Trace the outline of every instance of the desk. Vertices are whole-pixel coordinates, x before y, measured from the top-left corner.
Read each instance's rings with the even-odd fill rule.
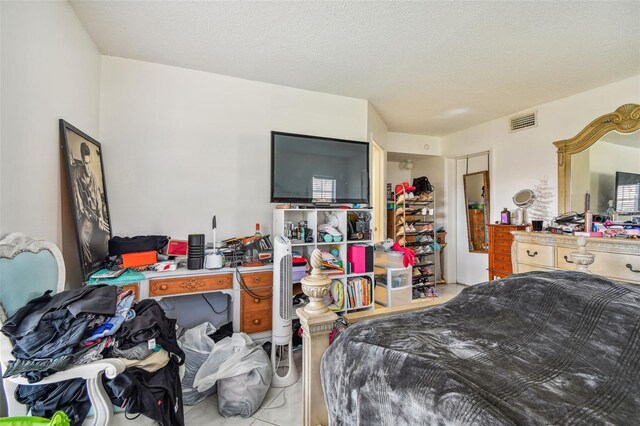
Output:
[[[138,299],[160,299],[166,296],[176,296],[217,292],[228,294],[231,300],[231,314],[234,332],[258,333],[271,331],[272,311],[271,297],[264,300],[252,297],[241,285],[235,268],[224,268],[216,270],[189,270],[185,268],[179,268],[175,271],[159,272],[144,272],[144,279],[136,283],[125,284],[123,288],[133,289]],[[261,267],[242,267],[238,268],[245,284],[251,291],[260,296],[266,296],[272,294],[273,278],[272,273],[273,265],[269,264]]]

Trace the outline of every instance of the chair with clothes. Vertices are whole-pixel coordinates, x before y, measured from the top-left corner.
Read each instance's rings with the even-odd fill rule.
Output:
[[[65,269],[61,252],[55,244],[45,241],[32,239],[22,233],[12,233],[0,241],[0,327],[12,315],[31,300],[42,295],[49,290],[55,293],[64,291],[65,283]],[[125,369],[124,363],[116,359],[104,359],[80,366],[72,367],[48,376],[34,384],[39,385],[55,383],[78,378],[85,379],[88,395],[94,410],[93,425],[108,425],[114,416],[111,402],[104,389],[102,382],[103,375],[112,380]],[[26,378],[15,376],[3,379],[2,383],[4,388],[9,416],[22,416],[27,414],[26,406],[21,404],[13,397],[18,384],[30,385]],[[0,332],[0,367],[3,372],[7,370],[9,361],[15,359],[12,354],[13,346],[12,340]]]

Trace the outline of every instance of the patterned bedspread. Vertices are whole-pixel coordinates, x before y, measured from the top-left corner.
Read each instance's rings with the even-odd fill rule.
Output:
[[[601,277],[575,272],[558,271],[525,273],[467,288],[447,304],[416,312],[362,322],[349,328],[335,341],[324,355],[321,366],[323,385],[331,425],[540,425],[545,424],[568,425],[639,425],[640,419],[640,287],[614,282]]]

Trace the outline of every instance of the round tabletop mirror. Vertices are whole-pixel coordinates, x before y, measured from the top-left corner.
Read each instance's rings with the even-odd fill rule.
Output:
[[[531,206],[534,202],[536,198],[535,194],[532,190],[528,189],[524,189],[519,191],[513,196],[512,200],[516,206],[525,208]]]

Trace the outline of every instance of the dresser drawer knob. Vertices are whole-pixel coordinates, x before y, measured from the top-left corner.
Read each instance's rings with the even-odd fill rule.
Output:
[[[566,256],[565,254],[564,259],[567,263],[573,264],[574,262],[570,260],[569,261],[567,254]]]
[[[534,257],[539,254],[537,253],[539,252],[535,251],[533,253],[533,254],[529,251],[531,250],[528,250],[526,251],[528,256],[533,257]]]
[[[163,285],[160,285],[160,290],[167,290],[168,288],[169,287],[165,284],[161,284]]]
[[[261,321],[259,320],[261,319],[254,319],[253,323],[256,325],[259,325]]]
[[[634,270],[631,264],[626,264],[626,267],[632,272],[636,273],[640,273],[640,270]]]
[[[260,303],[260,300],[256,298],[254,298],[254,303]]]
[[[261,279],[260,277],[256,277],[255,279],[254,277],[254,282],[257,283],[258,283],[262,280]]]

